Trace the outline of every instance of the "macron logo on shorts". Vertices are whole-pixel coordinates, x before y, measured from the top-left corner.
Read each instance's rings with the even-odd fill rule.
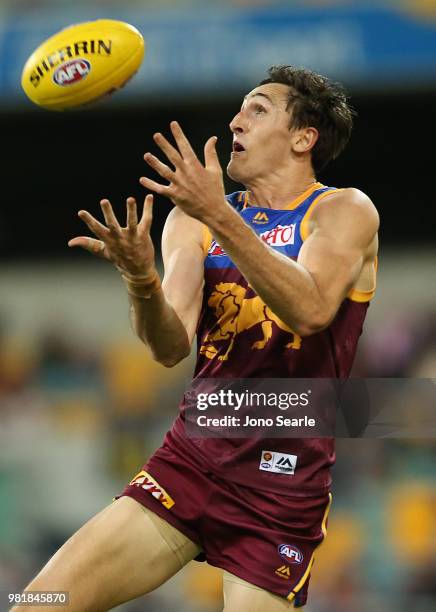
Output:
[[[294,475],[297,461],[297,455],[285,454],[272,451],[262,451],[261,459],[259,466],[259,470],[282,474]]]
[[[156,480],[149,474],[145,471],[141,471],[134,477],[130,483],[130,485],[139,487],[143,489],[149,493],[159,501],[162,505],[168,509],[175,505],[175,502],[165,490],[162,486],[158,484]]]

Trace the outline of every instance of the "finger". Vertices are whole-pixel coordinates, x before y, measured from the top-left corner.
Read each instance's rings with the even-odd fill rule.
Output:
[[[185,135],[182,129],[177,121],[171,121],[170,126],[171,130],[178,147],[184,159],[188,159],[193,157],[196,158],[196,155],[189,141]]]
[[[177,168],[182,161],[182,157],[178,150],[160,133],[155,133],[153,138],[156,143],[172,164]]]
[[[138,227],[142,230],[149,230],[152,220],[152,216],[154,196],[151,194],[147,194],[144,201],[143,210],[140,222]]]
[[[90,237],[81,236],[69,240],[68,245],[70,247],[80,247],[94,254],[102,257],[106,257],[105,248],[105,244],[103,241],[94,239]]]
[[[167,165],[162,162],[156,157],[150,153],[146,153],[144,156],[144,160],[163,178],[171,182],[174,176],[174,172]]]
[[[78,216],[98,238],[103,239],[108,234],[109,230],[89,213],[88,211],[82,210],[78,212]]]
[[[138,224],[138,220],[136,200],[132,197],[128,197],[126,201],[127,209],[127,228],[132,231],[134,231]]]
[[[204,149],[205,167],[209,169],[216,170],[221,170],[221,166],[218,157],[216,149],[217,136],[213,136],[208,139],[205,145]]]
[[[147,189],[164,196],[170,197],[171,187],[170,185],[166,186],[156,182],[146,177],[142,177],[138,180],[140,180],[141,185]]]
[[[120,226],[117,220],[113,211],[112,206],[109,200],[104,199],[100,201],[100,204],[106,224],[109,230],[114,231],[120,230]]]

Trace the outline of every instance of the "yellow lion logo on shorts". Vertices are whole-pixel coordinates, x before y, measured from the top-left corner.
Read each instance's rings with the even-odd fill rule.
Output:
[[[227,360],[232,349],[237,335],[255,326],[260,325],[263,338],[253,343],[251,348],[259,350],[264,348],[272,336],[272,327],[273,323],[292,336],[292,341],[285,345],[287,349],[299,349],[301,345],[301,337],[296,334],[272,312],[270,308],[257,295],[251,298],[245,298],[246,292],[245,288],[235,283],[219,283],[209,297],[208,304],[214,311],[217,321],[216,325],[205,337],[199,352],[211,360],[217,355],[218,349],[213,344],[218,341],[229,340],[226,352],[217,358],[222,361]]]

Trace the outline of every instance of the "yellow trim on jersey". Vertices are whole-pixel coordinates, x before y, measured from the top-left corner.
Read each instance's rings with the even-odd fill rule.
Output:
[[[347,298],[355,302],[362,303],[363,303],[367,302],[371,300],[375,293],[375,289],[370,291],[360,291],[353,289],[347,294]]]
[[[304,585],[309,575],[313,565],[314,561],[314,554],[313,552],[311,558],[305,572],[300,580],[289,595],[287,596],[287,600],[292,601]],[[327,534],[326,524],[332,502],[332,495],[333,494],[329,493],[329,499],[324,515],[321,526],[321,528],[324,538],[325,538]],[[321,545],[324,540],[323,539],[319,546]]]
[[[330,190],[322,193],[314,199],[314,200],[307,210],[301,222],[300,227],[300,235],[303,242],[306,240],[309,235],[309,222],[312,215],[315,207],[321,200],[330,195],[335,194],[344,189],[335,189],[334,191]]]
[[[355,289],[351,289],[347,296],[350,300],[361,303],[369,302],[375,294],[377,283],[378,256],[376,256],[374,260],[374,285],[372,289],[367,291],[360,291]]]
[[[284,210],[293,210],[296,208],[305,200],[315,191],[325,186],[320,183],[321,182],[317,182],[312,185],[302,194],[295,199],[289,204],[285,206]]]
[[[279,210],[292,210],[296,208],[315,191],[325,186],[320,183],[321,182],[316,182],[309,187],[306,191],[299,196],[293,200],[282,209]],[[249,197],[249,190],[244,193],[244,202],[243,209],[250,206]],[[263,206],[259,208],[264,208]]]
[[[208,227],[204,223],[203,226],[203,247],[204,257],[206,257],[211,246],[212,242],[212,235]]]

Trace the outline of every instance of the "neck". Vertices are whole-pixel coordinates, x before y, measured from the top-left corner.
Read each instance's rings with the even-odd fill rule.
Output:
[[[265,177],[258,177],[252,181],[246,183],[246,187],[249,192],[249,205],[260,206],[273,209],[280,209],[284,208],[313,185],[317,182],[312,169],[304,171],[299,170],[293,172],[288,169],[286,173],[279,172]]]

